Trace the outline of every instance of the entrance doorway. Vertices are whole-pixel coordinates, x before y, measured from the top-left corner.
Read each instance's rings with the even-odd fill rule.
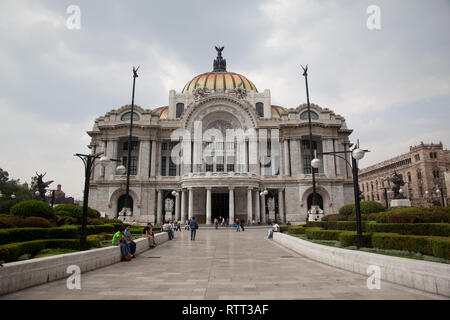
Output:
[[[123,208],[126,204],[127,195],[123,195],[118,198],[117,212],[117,216],[119,212],[122,211]],[[129,202],[128,204],[131,210],[133,211],[134,207],[133,206],[133,200],[131,196],[128,196]]]
[[[323,198],[319,195],[321,194],[316,193],[316,198],[319,206],[323,211]],[[307,203],[308,209],[309,211],[311,207],[313,194],[310,194],[307,199]]]
[[[229,216],[229,194],[213,193],[211,195],[211,215],[213,223],[215,219],[220,217],[224,217],[226,220]]]

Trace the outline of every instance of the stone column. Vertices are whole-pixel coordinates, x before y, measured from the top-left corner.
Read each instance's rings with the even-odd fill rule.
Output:
[[[179,191],[177,191],[178,193],[177,197],[176,195],[175,204],[175,218],[177,221],[180,220],[180,201],[181,195]]]
[[[323,168],[324,172],[327,177],[333,177],[337,176],[335,175],[334,156],[332,155],[326,155],[322,157]],[[333,150],[333,141],[331,138],[327,138],[322,140],[322,152],[332,152]]]
[[[139,151],[138,174],[141,178],[146,179],[149,177],[150,147],[150,141],[148,140],[144,140],[140,141]]]
[[[162,221],[162,190],[158,189],[157,192],[157,219],[156,223],[161,223]]]
[[[255,220],[256,222],[260,221],[260,207],[259,192],[257,189],[254,194],[255,204]]]
[[[280,189],[278,194],[278,198],[279,210],[280,218],[284,224],[285,222],[286,224],[286,219],[284,207],[284,189]]]
[[[290,175],[291,175],[290,169],[290,165],[289,148],[289,143],[287,139],[285,139],[284,142],[284,164],[285,168],[284,170],[284,174],[289,176]]]
[[[156,140],[152,140],[151,145],[151,159],[150,172],[150,176],[156,176],[156,163],[157,145]]]
[[[252,221],[252,209],[253,205],[252,200],[252,189],[250,188],[248,188],[247,197],[247,216],[248,214],[247,222],[248,220]]]
[[[108,140],[107,145],[106,156],[111,159],[117,159],[118,139],[113,139],[115,140]],[[112,161],[108,164],[105,169],[105,179],[110,180],[112,180],[114,175],[115,175],[115,171],[117,164],[116,162]]]
[[[300,144],[298,139],[291,139],[290,142],[290,155],[291,171],[292,169],[291,175],[294,176],[298,175],[303,172],[301,166],[301,153],[299,145]]]
[[[275,176],[277,172],[278,171],[281,175],[280,148],[279,133],[278,129],[274,130],[273,128],[271,131],[271,175]]]
[[[235,220],[234,215],[234,187],[229,187],[229,221],[231,226],[233,224]]]
[[[261,219],[261,223],[266,223],[266,214],[265,199],[265,195],[262,195],[260,198],[261,203],[260,210]]]
[[[206,224],[210,224],[212,223],[211,218],[211,189],[212,188],[208,187],[206,189]]]
[[[188,208],[188,215],[189,219],[192,219],[193,215],[193,190],[192,188],[188,188],[189,195]]]
[[[186,192],[185,190],[181,190],[181,222],[184,223],[185,223],[186,219]]]

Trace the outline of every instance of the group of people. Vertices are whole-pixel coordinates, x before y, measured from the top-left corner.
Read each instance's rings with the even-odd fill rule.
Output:
[[[135,258],[136,244],[133,240],[131,234],[131,229],[130,225],[124,226],[120,226],[119,230],[115,233],[112,239],[112,246],[119,246],[121,251],[121,261],[131,261],[131,259]],[[148,238],[150,248],[151,247],[155,247],[154,234],[152,230],[152,224],[148,223],[146,227],[143,230],[143,237]]]

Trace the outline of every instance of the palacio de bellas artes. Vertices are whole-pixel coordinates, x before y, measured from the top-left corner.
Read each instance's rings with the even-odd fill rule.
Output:
[[[92,139],[90,147],[94,153],[103,152],[111,159],[120,159],[124,164],[128,164],[129,132],[128,123],[133,115],[133,135],[131,144],[129,201],[130,205],[126,206],[125,174],[116,173],[117,162],[95,168],[90,185],[89,204],[109,217],[116,217],[131,222],[160,224],[167,219],[185,220],[194,217],[201,223],[210,224],[220,217],[233,221],[237,219],[252,223],[267,223],[274,220],[284,223],[299,224],[305,222],[311,208],[313,193],[308,108],[306,102],[293,109],[271,104],[271,93],[269,89],[259,90],[253,82],[243,75],[228,70],[227,62],[222,53],[223,47],[216,47],[217,53],[212,70],[195,76],[184,85],[180,91],[170,90],[168,97],[169,106],[146,108],[136,105],[131,116],[131,105],[126,105],[110,111],[96,120],[89,134]],[[354,201],[352,173],[344,158],[335,157],[323,157],[323,165],[315,173],[318,212],[321,216],[337,212],[339,208]],[[344,117],[328,109],[311,103],[310,110],[312,126],[312,144],[317,153],[351,150],[349,136],[353,131],[347,127]]]

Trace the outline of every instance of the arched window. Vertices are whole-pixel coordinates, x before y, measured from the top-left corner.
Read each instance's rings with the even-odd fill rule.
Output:
[[[182,112],[183,114],[184,108],[184,104],[182,103],[177,103],[176,106],[176,118],[182,117],[181,116]]]
[[[256,104],[256,110],[257,114],[261,117],[264,117],[264,110],[263,106],[264,107],[263,103],[259,102],[257,103]]]
[[[131,118],[131,112],[127,112],[121,116],[121,121],[129,121]],[[139,121],[140,119],[139,115],[137,113],[133,112],[133,121]]]
[[[300,114],[300,119],[303,120],[308,120],[308,111],[305,111]],[[311,120],[318,120],[319,118],[318,114],[313,111],[310,112],[311,116]]]

